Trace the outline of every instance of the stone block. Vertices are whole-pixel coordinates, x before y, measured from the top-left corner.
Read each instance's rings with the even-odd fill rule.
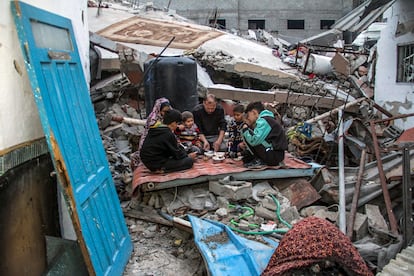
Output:
[[[300,211],[300,215],[304,217],[306,217],[313,216],[317,211],[322,210],[327,210],[327,207],[325,206],[314,205],[312,206],[306,207],[301,209]]]
[[[319,209],[321,210],[316,211],[314,215],[315,216],[324,219],[326,219],[334,223],[336,223],[339,219],[339,213],[337,212],[328,211],[324,209]]]
[[[353,230],[353,236],[355,239],[356,240],[360,240],[368,234],[368,219],[367,215],[359,213],[356,213]]]
[[[273,199],[269,196],[267,196],[261,201],[263,206],[264,207],[272,211],[275,211],[277,208],[277,206]]]
[[[379,208],[377,205],[367,204],[365,206],[365,212],[368,218],[368,226],[377,229],[382,230],[388,232],[388,226],[384,218],[381,213]]]
[[[263,218],[267,220],[271,220],[277,222],[278,222],[278,220],[275,212],[263,207],[264,206],[258,205],[255,208],[255,214],[258,218],[259,217]]]
[[[296,222],[301,219],[301,216],[300,216],[298,211],[296,207],[297,206],[291,206],[287,208],[281,213],[281,218],[290,224],[294,224],[292,223]]]
[[[229,181],[225,183],[218,181],[210,181],[209,184],[209,191],[217,195],[222,196],[230,200],[235,200],[237,201],[242,199],[246,199],[252,196],[252,184],[251,182],[243,181]]]
[[[292,178],[290,185],[281,191],[284,196],[288,198],[292,206],[296,206],[298,210],[306,206],[308,206],[317,201],[321,198],[321,197],[311,183],[305,179],[301,178]]]

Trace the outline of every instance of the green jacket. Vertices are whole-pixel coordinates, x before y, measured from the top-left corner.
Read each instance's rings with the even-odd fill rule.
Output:
[[[256,125],[254,129],[245,128],[243,132],[243,137],[247,143],[254,147],[261,145],[270,150],[287,150],[287,140],[284,131],[283,127],[276,121],[272,112],[268,110],[263,110],[259,115],[259,117],[256,121]]]

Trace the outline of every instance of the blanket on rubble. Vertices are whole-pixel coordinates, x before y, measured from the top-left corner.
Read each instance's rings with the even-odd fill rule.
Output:
[[[285,169],[308,169],[312,166],[294,157],[290,154],[286,152],[283,167],[277,166],[266,166],[259,168],[249,168],[243,167],[242,161],[230,159],[225,159],[223,162],[215,163],[210,159],[206,161],[202,159],[197,159],[194,163],[193,168],[187,170],[162,174],[149,171],[145,166],[141,164],[134,170],[132,186],[132,192],[140,185],[151,182],[156,183],[166,182],[177,179],[192,179],[204,175],[216,175],[234,173],[243,172],[249,170],[255,170],[278,169],[282,168]]]

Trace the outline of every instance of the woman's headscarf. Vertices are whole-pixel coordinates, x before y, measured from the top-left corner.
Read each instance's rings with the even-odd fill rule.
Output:
[[[151,126],[155,125],[158,121],[162,121],[161,111],[163,107],[168,106],[170,106],[170,104],[169,100],[163,97],[156,100],[153,107],[152,112],[148,115],[146,125],[146,132],[148,132],[148,130]]]
[[[144,131],[141,136],[139,141],[138,150],[131,155],[131,167],[133,170],[138,166],[140,162],[139,153],[145,139],[148,133],[148,130],[158,122],[163,120],[162,119],[161,110],[166,106],[170,106],[170,104],[169,100],[164,97],[161,97],[156,100],[154,104],[153,108],[150,114],[148,115]]]

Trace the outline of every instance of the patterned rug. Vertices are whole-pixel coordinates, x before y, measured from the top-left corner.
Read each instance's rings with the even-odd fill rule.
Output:
[[[192,168],[184,171],[166,173],[162,174],[153,173],[150,171],[143,165],[138,166],[134,171],[132,189],[134,191],[136,187],[145,183],[160,183],[178,179],[191,179],[205,175],[216,175],[242,172],[250,170],[264,170],[271,169],[275,170],[280,169],[310,169],[312,166],[294,157],[290,154],[286,152],[283,167],[271,166],[263,166],[259,168],[245,168],[241,160],[237,161],[232,159],[226,159],[222,162],[218,163],[214,163],[212,159],[205,161],[201,158],[197,159]]]
[[[219,36],[224,33],[212,29],[204,28],[198,28],[184,23],[147,19],[146,19],[135,16],[113,24],[96,33],[111,40],[121,42],[139,44],[158,46],[162,47],[166,46],[172,37],[176,37],[170,46],[171,48],[186,49],[195,49],[203,43]]]

